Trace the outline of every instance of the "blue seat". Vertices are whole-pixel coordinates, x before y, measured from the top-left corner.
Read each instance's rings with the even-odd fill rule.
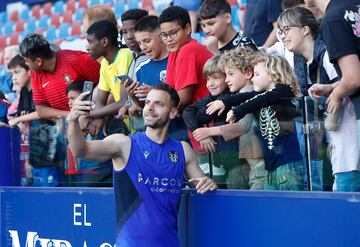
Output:
[[[61,14],[65,13],[64,12],[64,7],[65,3],[62,1],[58,1],[54,3],[53,7],[54,13]]]
[[[47,29],[46,34],[45,36],[50,43],[54,42],[57,38],[56,29],[57,28],[53,26],[49,26]]]
[[[113,4],[113,0],[103,0],[103,4]]]
[[[91,6],[95,5],[100,4],[100,0],[90,0],[90,6]]]
[[[128,3],[128,9],[132,9],[139,8],[139,1],[137,0],[129,0]]]
[[[77,22],[80,21],[81,23],[83,15],[85,11],[85,9],[83,8],[79,8],[81,9],[77,9],[75,13],[75,20],[73,21]]]
[[[42,15],[39,20],[38,23],[38,28],[41,29],[46,29],[50,26],[49,25],[50,20],[49,22],[50,17],[46,15]]]
[[[232,6],[231,9],[232,18],[232,22],[233,26],[238,27],[240,27],[241,23],[240,24],[239,11],[240,10],[238,6]]]
[[[20,12],[20,20],[28,20],[29,18],[29,9],[30,8],[26,7]]]
[[[67,23],[63,23],[65,24],[61,24],[59,28],[59,38],[64,39],[68,38],[70,35],[70,25]]]
[[[116,17],[120,18],[119,17],[125,12],[125,2],[123,1],[118,1],[120,2],[115,2],[114,5],[114,10]]]
[[[14,31],[14,26],[15,26],[13,22],[9,21],[4,24],[3,34],[8,35],[12,34]]]
[[[25,29],[26,28],[25,32],[26,31],[28,32],[32,33],[30,32],[35,32],[36,28],[36,19],[33,17],[32,17],[27,21]]]

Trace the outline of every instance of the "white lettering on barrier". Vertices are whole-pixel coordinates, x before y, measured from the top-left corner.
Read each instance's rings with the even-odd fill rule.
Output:
[[[26,244],[22,245],[20,244],[19,235],[17,230],[9,230],[10,236],[12,239],[12,247],[31,247],[38,246],[39,242],[41,247],[50,247],[48,246],[55,247],[72,247],[71,243],[70,242],[66,240],[52,239],[44,238],[40,238],[37,232],[30,232],[32,231],[27,232],[26,240]],[[116,245],[112,246],[111,244],[107,243],[103,243],[98,247],[116,247]],[[82,247],[87,247],[87,244],[85,240]]]
[[[92,225],[91,222],[87,222],[87,209],[86,204],[79,204],[75,203],[73,206],[74,211],[73,224],[78,226],[82,226],[82,225],[86,226],[90,226]],[[79,220],[80,217],[80,222]]]

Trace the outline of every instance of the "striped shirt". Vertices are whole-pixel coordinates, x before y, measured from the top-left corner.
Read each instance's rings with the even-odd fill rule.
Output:
[[[35,105],[46,105],[59,110],[69,110],[68,102],[66,94],[66,89],[69,83],[88,80],[97,83],[99,79],[100,64],[93,59],[86,53],[80,51],[62,50],[56,52],[56,64],[55,71],[51,73],[47,71],[31,71],[32,88],[33,92],[33,98]]]

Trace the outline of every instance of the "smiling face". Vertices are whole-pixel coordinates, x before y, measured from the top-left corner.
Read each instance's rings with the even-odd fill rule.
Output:
[[[170,52],[176,52],[184,45],[190,40],[191,28],[192,27],[188,24],[183,28],[179,25],[177,21],[174,21],[170,22],[165,22],[160,24],[160,36],[161,40],[167,47]]]
[[[279,30],[278,32],[281,39],[285,46],[289,51],[297,53],[301,53],[303,49],[303,46],[306,35],[305,35],[303,27],[296,26],[296,27],[285,26],[283,27],[279,26]]]
[[[239,69],[226,67],[224,68],[226,76],[226,80],[225,81],[230,90],[230,92],[238,92],[244,87],[249,84],[251,76],[251,72],[249,73],[244,73]]]
[[[256,64],[254,67],[254,75],[251,81],[252,81],[253,85],[254,91],[259,92],[265,91],[269,90],[275,86],[275,82],[272,80],[267,68],[266,68],[264,63],[261,62],[261,63]]]
[[[207,77],[207,83],[206,85],[211,95],[216,96],[220,95],[227,87],[227,85],[225,82],[225,75],[222,73],[218,72],[213,74],[212,74]]]
[[[148,94],[145,101],[145,105],[143,109],[143,114],[144,122],[145,126],[149,127],[153,129],[159,129],[163,128],[167,124],[169,124],[170,120],[176,117],[177,113],[177,108],[173,107],[170,100],[170,95],[164,91],[153,89]]]
[[[157,33],[147,32],[136,32],[135,34],[135,38],[139,45],[142,51],[153,60],[158,60],[160,59],[164,49],[166,49],[165,45],[161,42],[159,35]]]

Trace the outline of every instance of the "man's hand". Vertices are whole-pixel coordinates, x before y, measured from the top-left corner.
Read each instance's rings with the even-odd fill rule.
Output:
[[[130,116],[133,117],[135,117],[139,115],[139,111],[143,110],[135,104],[134,104],[132,105],[131,105],[128,111]]]
[[[204,44],[210,52],[211,51],[214,55],[215,53],[215,55],[219,53],[218,43],[218,39],[214,36],[208,36],[205,40]]]
[[[317,84],[313,84],[308,90],[308,94],[313,98],[318,99],[322,96],[326,96],[330,94],[332,92],[333,88],[334,87],[330,84],[323,84],[315,83]]]
[[[215,146],[215,144],[218,144],[210,137],[205,139],[204,139],[200,141],[200,144],[203,150],[209,153],[211,152],[215,152],[216,151]]]
[[[337,112],[339,108],[340,108],[343,101],[343,100],[336,97],[334,93],[331,93],[326,102],[327,102],[328,106],[327,105],[327,110],[329,113],[333,113],[333,114]]]
[[[226,121],[227,122],[231,124],[235,123],[236,119],[236,117],[233,111],[234,110],[230,110],[227,114]]]
[[[189,182],[194,184],[195,188],[196,189],[198,193],[202,194],[210,190],[211,191],[213,191],[218,188],[217,187],[216,183],[213,180],[206,176],[198,178],[191,178],[189,181]]]
[[[210,115],[218,111],[218,116],[220,116],[225,109],[225,107],[224,103],[220,100],[216,100],[212,102],[211,101],[208,105],[207,103],[207,108],[206,112],[209,116]]]
[[[130,106],[129,106],[125,104],[124,106],[123,106],[119,109],[117,117],[120,119],[124,120],[126,117],[128,113],[128,110]]]
[[[89,134],[90,134],[94,137],[96,137],[98,134],[102,129],[105,123],[105,120],[103,118],[99,118],[97,119],[93,119],[91,120],[88,128],[89,128]]]
[[[135,96],[135,92],[139,86],[139,82],[137,81],[136,81],[129,85],[128,82],[128,80],[126,80],[123,85],[127,92],[127,95],[132,98],[136,97]]]
[[[142,84],[141,86],[137,87],[135,91],[134,92],[136,97],[141,101],[145,101],[146,97],[147,97],[147,95],[151,88],[152,87],[146,84]]]
[[[90,101],[82,101],[84,97],[90,93],[91,92],[85,92],[81,94],[80,94],[78,98],[73,102],[73,106],[70,112],[67,117],[67,121],[69,122],[73,122],[78,121],[79,117],[81,116],[85,116],[89,115],[89,111],[93,109],[93,103]]]
[[[17,118],[13,118],[9,120],[8,123],[10,127],[15,127],[18,123]]]
[[[203,128],[199,128],[197,129],[192,133],[194,138],[195,138],[195,140],[200,142],[201,141],[211,136],[209,134],[208,128],[204,127]]]

